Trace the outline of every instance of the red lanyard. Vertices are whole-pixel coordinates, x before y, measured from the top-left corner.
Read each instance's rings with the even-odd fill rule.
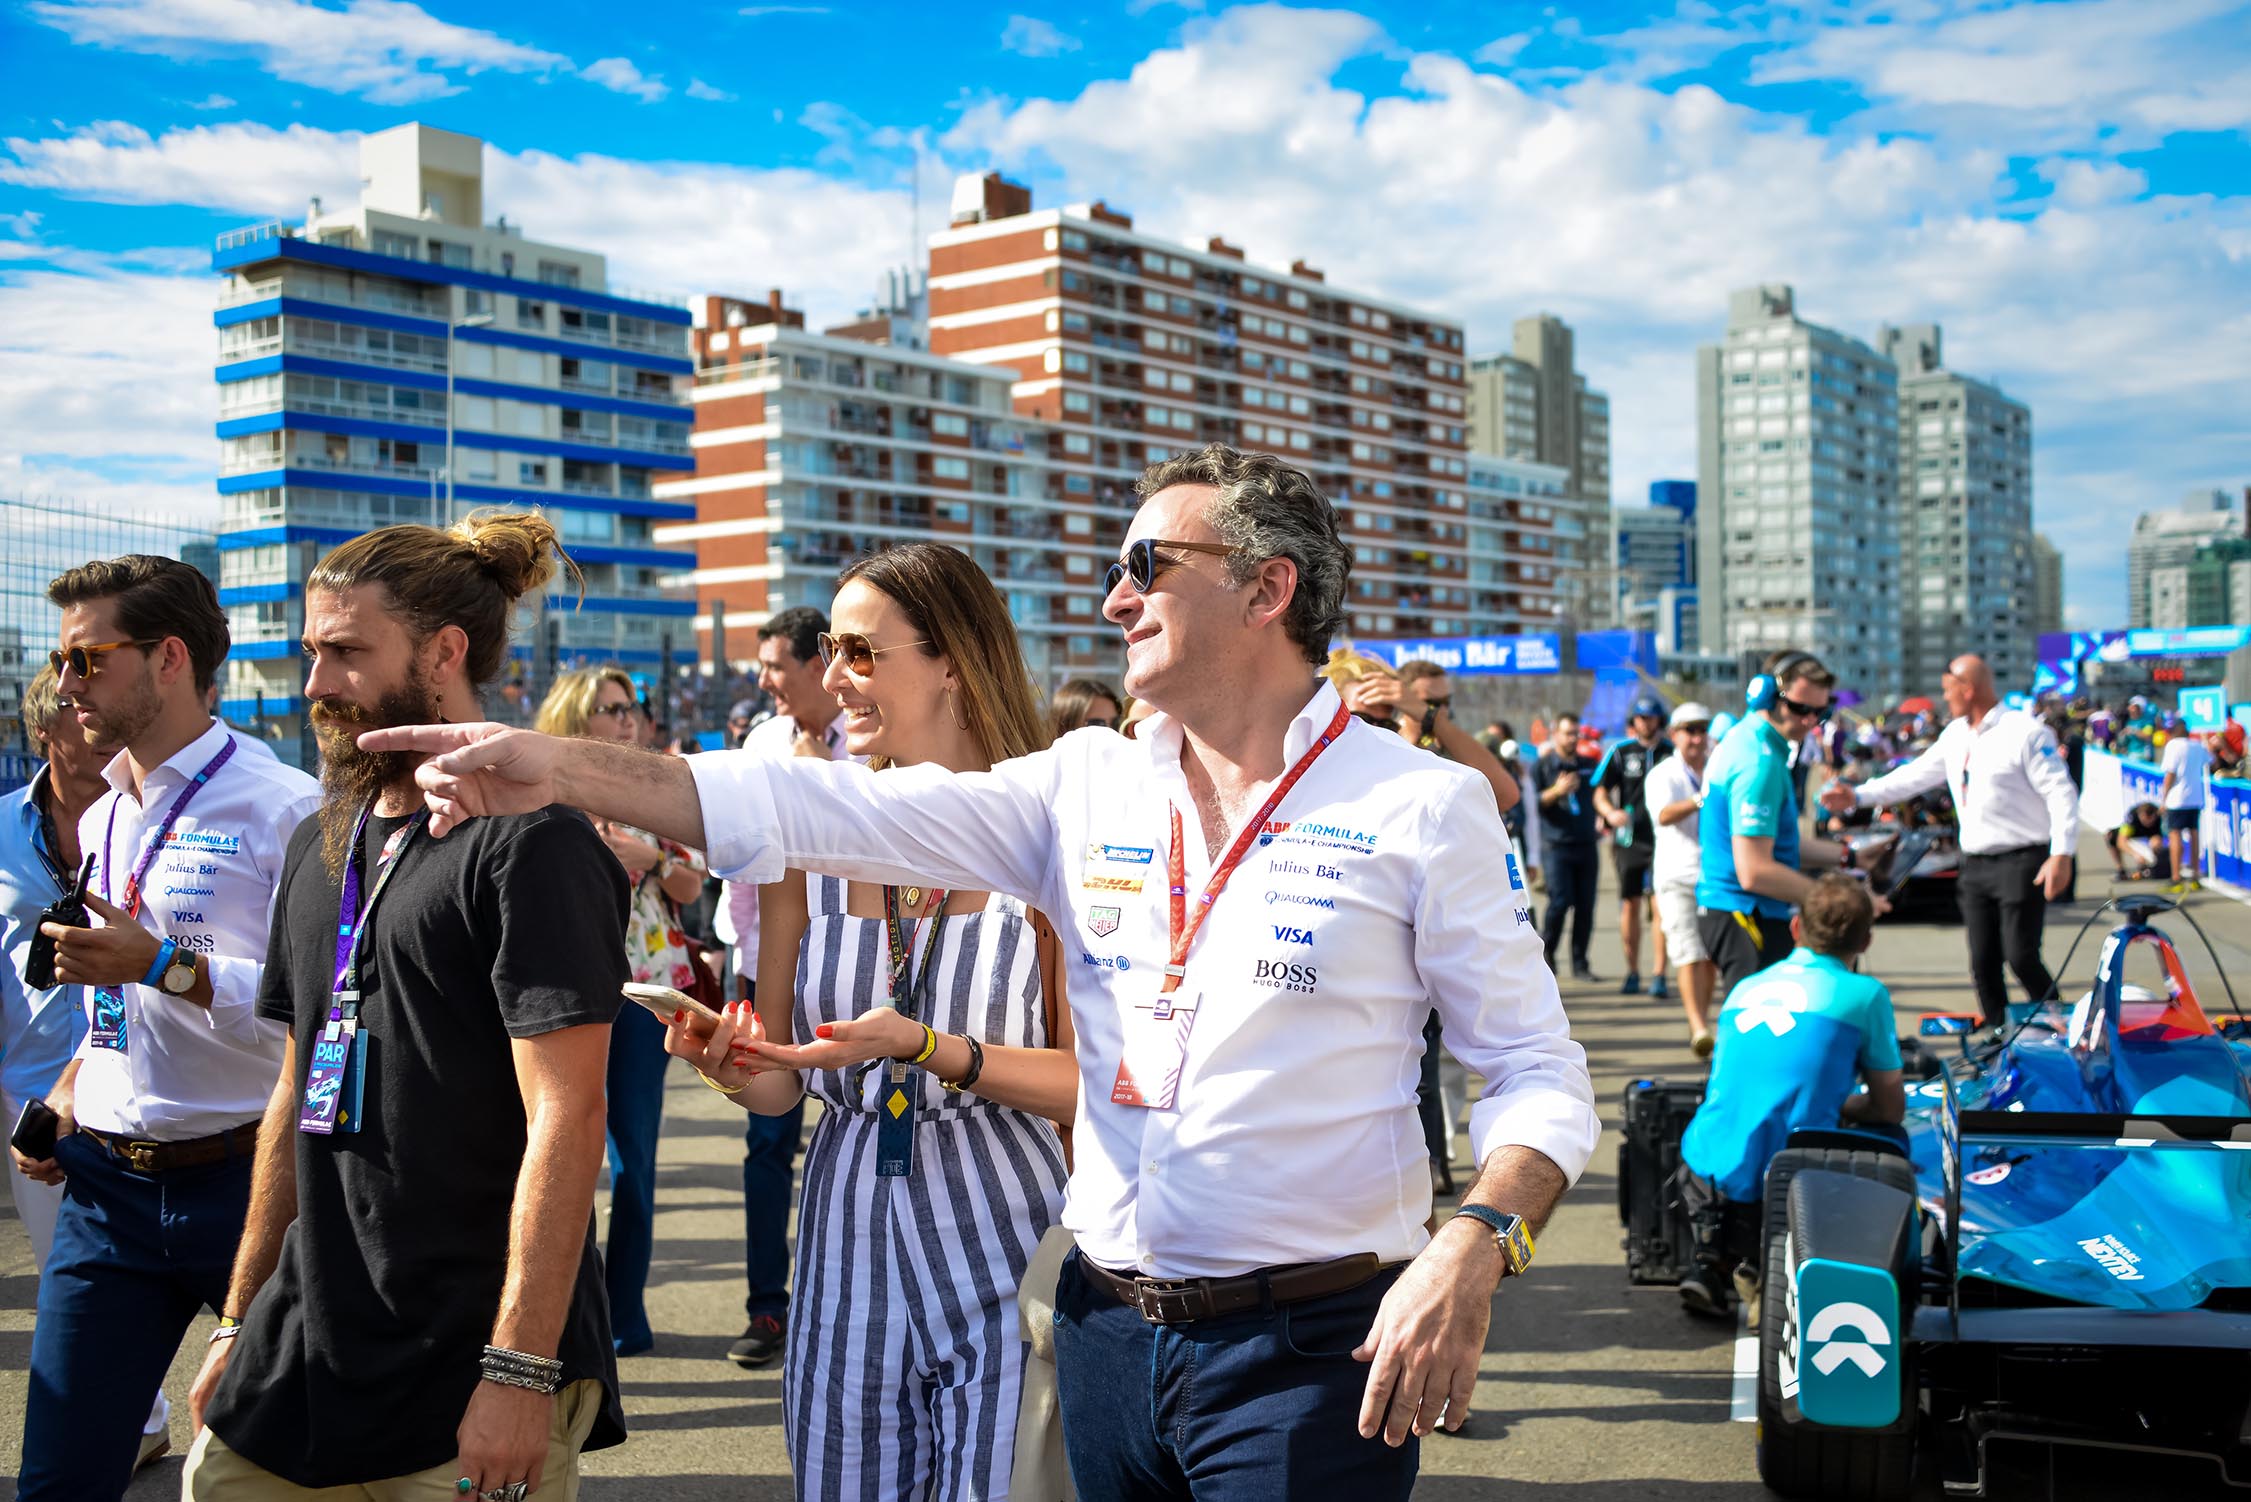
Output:
[[[1187,915],[1183,825],[1177,806],[1171,809],[1169,925],[1170,951],[1162,993],[1175,992],[1184,976],[1186,956],[1212,906],[1282,800],[1315,761],[1352,721],[1351,713],[1341,705],[1325,731],[1281,779],[1260,809],[1246,824],[1209,877],[1192,920]]]

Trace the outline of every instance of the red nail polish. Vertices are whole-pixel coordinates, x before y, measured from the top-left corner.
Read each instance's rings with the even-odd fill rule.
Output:
[[[832,1024],[824,1024],[817,1025],[815,1032],[816,1036],[823,1039],[827,1039],[833,1036]]]

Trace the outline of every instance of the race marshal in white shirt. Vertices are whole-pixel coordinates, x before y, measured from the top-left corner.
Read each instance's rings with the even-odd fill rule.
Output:
[[[1944,785],[1951,795],[1959,823],[1962,866],[1956,883],[1976,992],[1987,1023],[2003,1021],[2007,999],[2003,959],[2033,1001],[2046,997],[2054,984],[2040,953],[2046,903],[2061,894],[2071,879],[2078,832],[2078,794],[2052,731],[2037,716],[2001,705],[1989,665],[1972,653],[1951,661],[1941,684],[1951,718],[1932,745],[1910,763],[1856,787],[1837,781],[1823,794],[1823,805],[1837,812],[1894,805]]]
[[[470,817],[566,801],[593,811],[630,807],[643,825],[708,850],[715,868],[770,881],[789,865],[880,883],[916,873],[1019,897],[1052,916],[1069,953],[1081,1090],[1066,1220],[1081,1240],[1058,1289],[1059,1380],[1072,1467],[1081,1494],[1407,1496],[1417,1436],[1465,1418],[1499,1279],[1529,1262],[1531,1237],[1588,1160],[1600,1131],[1582,1050],[1572,1039],[1493,797],[1479,778],[1353,720],[1312,673],[1341,629],[1350,556],[1331,506],[1306,475],[1279,460],[1216,446],[1151,467],[1102,607],[1126,637],[1126,691],[1158,707],[1136,742],[1091,729],[980,776],[714,754],[673,762],[491,726],[418,727],[370,734],[366,746],[437,753],[418,773],[440,830]],[[1422,1230],[1432,1204],[1415,1104],[1422,1026],[1435,1007],[1450,1047],[1486,1083],[1470,1117],[1480,1176],[1434,1239]],[[1191,1399],[1167,1373],[1191,1345],[1199,1355]]]

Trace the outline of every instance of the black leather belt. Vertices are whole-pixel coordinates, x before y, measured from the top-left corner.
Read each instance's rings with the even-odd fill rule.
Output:
[[[252,1121],[228,1130],[196,1139],[168,1142],[129,1138],[81,1126],[77,1129],[110,1151],[134,1171],[149,1174],[204,1165],[232,1157],[250,1155],[255,1147],[259,1121]]]
[[[1281,1306],[1344,1292],[1368,1282],[1384,1269],[1380,1259],[1371,1252],[1323,1262],[1282,1265],[1232,1277],[1166,1280],[1116,1273],[1080,1256],[1079,1265],[1093,1283],[1142,1315],[1150,1324],[1171,1325],[1218,1317],[1270,1305]]]

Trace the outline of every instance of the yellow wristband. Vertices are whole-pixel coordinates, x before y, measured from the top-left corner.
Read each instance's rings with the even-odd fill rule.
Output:
[[[921,1051],[908,1062],[918,1065],[924,1063],[934,1054],[938,1041],[938,1035],[927,1023],[917,1025],[923,1026],[926,1037],[925,1045]]]

